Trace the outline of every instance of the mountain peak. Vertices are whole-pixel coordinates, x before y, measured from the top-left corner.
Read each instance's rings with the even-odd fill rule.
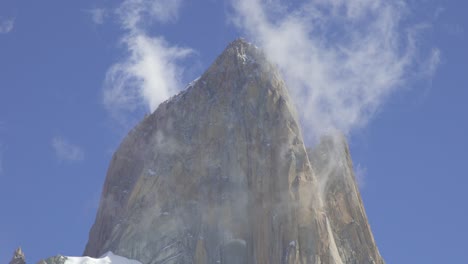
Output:
[[[186,96],[201,87],[208,90],[211,97],[226,92],[226,88],[237,88],[238,91],[242,90],[241,84],[248,82],[270,82],[270,88],[274,89],[279,88],[284,88],[284,84],[277,68],[269,62],[262,50],[247,41],[243,38],[238,38],[227,45],[224,50],[209,67],[203,75],[190,82],[181,92],[173,96],[164,102],[158,107],[159,111],[165,111],[165,109]],[[288,99],[287,92],[283,91],[284,94],[283,99]],[[271,84],[271,81],[278,82],[274,85]],[[262,86],[254,86],[253,88],[259,88]],[[218,81],[228,82],[224,84]],[[227,85],[229,83],[232,85]]]
[[[319,184],[304,144],[299,123],[285,85],[277,68],[269,62],[262,51],[243,39],[237,39],[230,44],[202,76],[183,92],[164,103],[152,114],[146,118],[127,136],[113,156],[106,178],[99,208],[84,254],[95,258],[108,251],[144,263],[200,264],[231,263],[308,263],[312,264],[325,263],[335,264],[350,263],[382,263],[370,236],[361,239],[359,232],[368,225],[365,218],[353,229],[356,233],[347,234],[349,219],[341,220],[339,212],[330,211],[338,221],[328,219],[328,206],[322,206]],[[341,190],[336,190],[327,201],[337,203]],[[343,211],[356,207],[356,204],[342,203],[339,208]],[[352,248],[347,241],[360,241]],[[352,211],[353,216],[360,216],[361,211]],[[358,201],[354,195],[345,201]]]
[[[9,264],[25,264],[25,256],[23,252],[21,247],[18,247],[15,251],[13,255],[13,257]]]
[[[239,37],[228,44],[228,47],[235,46],[239,47],[244,46],[248,46],[253,45],[244,38],[243,37]]]
[[[260,49],[256,46],[250,42],[249,42],[245,39],[241,37],[231,42],[227,45],[226,50],[233,49],[243,53],[254,53],[260,51]]]
[[[229,63],[234,63],[232,62],[240,63],[244,65],[251,63],[258,63],[260,64],[266,62],[267,60],[263,52],[257,47],[251,43],[242,38],[238,38],[230,43],[226,48],[223,53],[219,56],[216,62],[221,61],[226,61]]]

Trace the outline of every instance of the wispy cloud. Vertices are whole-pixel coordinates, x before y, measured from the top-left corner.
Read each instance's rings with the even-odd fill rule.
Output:
[[[1,18],[0,16],[0,34],[4,34],[8,33],[12,31],[14,27],[15,19],[13,18]]]
[[[84,158],[84,152],[82,148],[70,142],[66,139],[62,137],[54,137],[51,142],[51,145],[54,151],[57,158],[61,161],[82,161]]]
[[[148,107],[150,111],[155,110],[159,103],[168,98],[181,88],[180,79],[182,69],[176,62],[190,54],[192,50],[171,46],[161,37],[151,37],[144,34],[132,35],[127,36],[124,40],[129,51],[129,55],[124,61],[114,64],[107,73],[105,83],[104,98],[104,102],[109,110],[114,111],[128,110],[132,111],[141,106]]]
[[[358,127],[364,126],[380,107],[389,94],[402,87],[411,77],[412,69],[421,67],[417,47],[420,27],[403,23],[410,12],[404,1],[366,0],[327,0],[305,1],[299,8],[292,9],[277,0],[262,1],[258,0],[233,0],[234,15],[233,20],[236,25],[263,48],[272,61],[280,67],[296,103],[300,105],[299,110],[308,139],[313,141],[322,134],[337,130],[347,133]],[[440,52],[434,49],[430,63],[424,71],[429,74],[433,74],[439,61]]]
[[[358,164],[358,165],[354,167],[354,173],[356,181],[358,186],[361,190],[365,188],[367,172],[367,168],[363,166],[360,164]]]
[[[3,167],[3,151],[1,147],[1,144],[0,146],[0,175],[2,175],[4,170]]]
[[[96,25],[100,25],[104,23],[105,19],[108,17],[108,10],[103,8],[95,8],[87,10],[86,11],[90,16],[92,20]]]
[[[128,55],[122,60],[114,64],[107,72],[104,88],[104,103],[106,107],[115,117],[120,118],[127,113],[137,110],[143,107],[153,112],[160,103],[175,93],[182,87],[181,82],[183,67],[180,62],[194,52],[189,48],[176,46],[171,44],[161,36],[150,35],[146,30],[153,22],[166,23],[176,21],[182,1],[158,0],[126,0],[115,12],[122,28],[125,32],[121,39]]]
[[[4,145],[1,139],[0,140],[0,175],[2,175],[4,171],[4,160],[3,162],[4,156],[3,157],[4,150]],[[0,132],[3,132],[5,125],[6,124],[2,121],[0,121]]]
[[[442,24],[442,27],[445,32],[451,36],[458,37],[463,37],[465,33],[465,31],[464,27],[459,24],[455,24],[446,23]]]
[[[116,11],[118,15],[123,27],[131,31],[142,30],[147,26],[154,22],[158,22],[162,23],[173,22],[177,20],[180,8],[181,8],[182,0],[125,0]]]
[[[433,49],[431,52],[430,56],[425,67],[423,68],[425,73],[425,77],[430,78],[434,75],[437,70],[441,60],[441,53],[439,49]]]

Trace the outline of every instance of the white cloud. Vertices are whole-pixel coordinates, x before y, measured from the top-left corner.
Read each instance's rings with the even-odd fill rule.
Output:
[[[114,64],[107,72],[104,88],[104,103],[107,109],[118,118],[124,114],[145,107],[151,111],[155,110],[158,105],[182,88],[181,77],[183,70],[180,61],[194,52],[189,48],[172,45],[161,36],[151,36],[146,30],[148,22],[155,21],[162,23],[172,22],[177,19],[181,1],[157,0],[126,0],[116,11],[122,28],[125,32],[121,39],[127,51],[127,56],[122,60]]]
[[[62,161],[82,161],[84,158],[84,152],[81,147],[78,146],[70,142],[64,138],[62,137],[54,137],[51,142],[52,147],[55,152],[57,158]]]
[[[147,106],[151,111],[155,110],[159,103],[173,95],[181,86],[179,81],[182,70],[176,63],[177,60],[182,59],[191,53],[190,49],[171,46],[161,37],[150,37],[144,34],[128,35],[124,40],[129,52],[129,56],[122,62],[114,64],[108,71],[105,82],[104,97],[104,102],[109,110],[135,110],[136,107],[143,105]]]
[[[87,11],[91,17],[92,21],[96,24],[99,25],[103,24],[105,20],[108,15],[108,11],[106,9],[102,8],[95,8],[93,9],[87,10]]]
[[[144,22],[148,21],[151,22],[156,21],[162,23],[172,22],[177,20],[180,7],[181,7],[182,0],[125,0],[117,11],[121,22],[124,27],[132,31],[138,29],[144,28]]]
[[[297,103],[307,139],[314,141],[322,134],[337,130],[348,133],[354,129],[365,125],[382,104],[387,96],[404,85],[411,76],[412,67],[418,66],[417,35],[418,26],[405,26],[402,22],[409,12],[404,1],[366,0],[326,0],[306,1],[299,7],[292,10],[285,6],[271,10],[268,6],[272,2],[281,7],[281,1],[275,0],[264,1],[258,0],[233,0],[234,14],[233,20],[236,25],[263,48],[270,59],[280,67],[291,94]],[[433,74],[438,63],[439,52],[435,52],[426,72]]]
[[[12,18],[0,18],[0,34],[4,34],[8,33],[12,31],[14,27],[14,22],[16,21]]]

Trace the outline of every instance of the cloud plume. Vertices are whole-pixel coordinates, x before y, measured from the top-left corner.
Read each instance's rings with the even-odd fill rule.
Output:
[[[183,68],[180,63],[185,58],[194,52],[189,48],[181,47],[171,44],[161,36],[152,36],[146,30],[153,22],[166,23],[176,21],[181,4],[180,0],[173,1],[163,0],[125,0],[117,9],[115,13],[124,32],[120,42],[125,46],[126,54],[124,59],[114,64],[107,72],[104,87],[104,103],[106,107],[115,117],[120,118],[131,112],[144,108],[148,111],[154,111],[158,105],[182,88],[181,79]]]
[[[234,15],[233,21],[237,27],[261,46],[272,61],[278,65],[298,106],[300,115],[304,125],[305,137],[309,140],[315,141],[318,136],[338,130],[346,134],[356,128],[364,126],[380,107],[388,95],[400,88],[412,77],[409,72],[419,67],[417,46],[418,36],[418,27],[403,23],[409,11],[404,1],[364,0],[327,0],[305,1],[297,8],[292,9],[279,0],[233,0]],[[434,50],[429,68],[420,70],[431,76],[434,72],[439,60],[439,50]]]

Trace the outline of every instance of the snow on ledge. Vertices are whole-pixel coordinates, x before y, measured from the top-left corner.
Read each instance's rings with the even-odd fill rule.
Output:
[[[66,262],[65,260],[64,264],[142,264],[141,262],[134,260],[127,259],[127,258],[116,255],[109,251],[99,258],[83,257],[66,257]]]

